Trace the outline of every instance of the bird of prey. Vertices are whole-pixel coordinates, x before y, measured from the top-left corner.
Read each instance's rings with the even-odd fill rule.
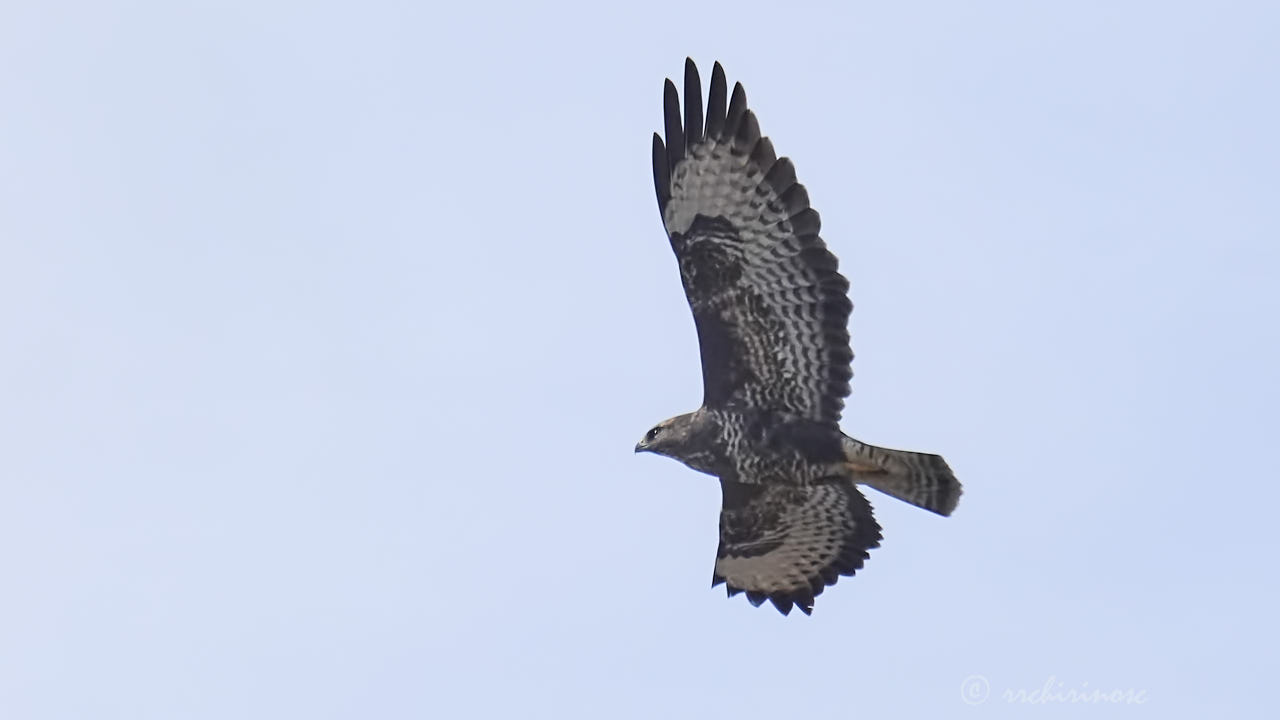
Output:
[[[880,541],[882,532],[858,483],[945,517],[956,507],[962,488],[941,456],[875,447],[847,436],[838,427],[844,400],[850,391],[849,284],[819,234],[820,221],[788,158],[778,158],[769,139],[763,136],[740,83],[728,94],[722,65],[715,63],[704,115],[699,74],[691,58],[685,64],[683,113],[675,84],[668,78],[664,90],[665,139],[654,133],[652,162],[658,203],[696,326],[703,377],[703,404],[696,410],[661,422],[648,431],[634,449],[674,458],[695,470],[718,477],[722,488],[719,543],[711,585],[725,584],[729,597],[743,592],[755,607],[768,600],[785,616],[794,606],[809,615],[816,596],[842,576],[852,576]]]

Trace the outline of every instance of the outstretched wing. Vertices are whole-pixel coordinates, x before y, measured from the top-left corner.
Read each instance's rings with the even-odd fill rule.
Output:
[[[771,142],[761,134],[755,115],[747,108],[742,84],[736,84],[726,106],[726,80],[719,62],[714,67],[704,124],[699,76],[692,60],[686,60],[684,121],[675,85],[667,79],[664,98],[666,143],[655,132],[653,146],[655,185],[663,221],[679,263],[684,287],[698,329],[704,384],[704,405],[711,408],[737,405],[783,411],[818,421],[837,422],[849,389],[851,353],[847,328],[851,305],[847,297],[848,281],[837,272],[837,261],[819,237],[820,221],[788,158],[776,158]]]
[[[729,597],[744,591],[749,601],[757,607],[767,599],[786,616],[794,605],[807,614],[811,613],[815,597],[841,576],[851,576],[862,567],[870,548],[878,547],[881,533],[868,501],[853,483],[840,481],[806,486],[747,484],[721,480],[723,498],[720,522],[720,539],[712,586],[725,582]]]

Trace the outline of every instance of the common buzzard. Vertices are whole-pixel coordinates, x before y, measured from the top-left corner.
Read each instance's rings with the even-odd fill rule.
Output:
[[[699,338],[704,394],[701,408],[665,421],[650,429],[634,449],[665,455],[721,480],[720,541],[711,584],[724,583],[730,596],[743,592],[755,607],[769,599],[784,616],[795,606],[809,615],[816,596],[843,575],[852,577],[882,537],[869,502],[856,486],[860,483],[945,517],[955,509],[962,488],[941,456],[881,448],[845,436],[838,426],[845,397],[850,393],[849,286],[819,234],[820,221],[788,158],[778,158],[748,105],[741,83],[728,95],[723,67],[715,63],[704,116],[699,73],[691,59],[685,65],[683,114],[675,85],[668,79],[664,87],[665,140],[655,132],[652,159],[659,210],[677,260]]]

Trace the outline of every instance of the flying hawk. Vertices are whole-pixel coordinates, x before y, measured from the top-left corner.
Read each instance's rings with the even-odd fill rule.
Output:
[[[705,116],[698,71],[690,58],[685,65],[683,114],[675,85],[668,78],[664,89],[665,139],[653,134],[653,168],[659,210],[677,260],[699,339],[704,394],[701,408],[662,422],[648,431],[634,449],[665,455],[721,480],[720,540],[711,584],[725,583],[729,597],[742,592],[755,607],[768,600],[785,616],[794,606],[809,614],[816,596],[843,575],[853,576],[882,535],[860,483],[945,517],[955,510],[961,486],[941,456],[880,448],[845,436],[838,427],[844,400],[850,391],[849,286],[819,234],[820,221],[788,158],[778,158],[769,139],[763,136],[740,83],[728,95],[723,67],[714,65]]]

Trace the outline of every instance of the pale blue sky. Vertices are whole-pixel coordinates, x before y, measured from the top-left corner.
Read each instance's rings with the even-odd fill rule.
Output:
[[[787,8],[777,3],[429,7],[422,3],[4,3],[0,17],[0,718],[1203,717],[1216,708],[1242,718],[1272,711],[1277,651],[1276,431],[1280,249],[1280,9],[1269,3],[1070,2],[850,3]],[[741,81],[778,153],[792,156],[852,287],[855,376],[844,429],[871,443],[944,453],[967,488],[956,515],[944,520],[871,492],[886,539],[862,571],[820,597],[813,617],[785,617],[709,588],[720,494],[714,480],[631,448],[652,422],[694,408],[701,397],[696,338],[653,199],[649,134],[660,126],[662,78],[679,75],[686,54]],[[1057,682],[1064,689],[1143,691],[1141,706],[1019,705],[1001,694]],[[991,696],[971,707],[960,694],[970,676],[985,677]]]

